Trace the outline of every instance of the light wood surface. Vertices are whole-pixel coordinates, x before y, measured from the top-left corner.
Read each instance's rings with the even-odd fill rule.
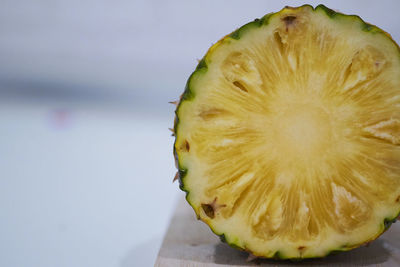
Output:
[[[217,236],[212,233],[208,226],[196,219],[194,212],[183,198],[178,204],[155,263],[155,267],[189,267],[258,266],[369,266],[379,266],[400,267],[400,222],[396,223],[385,233],[378,239],[373,242],[367,247],[361,247],[350,251],[328,256],[322,259],[307,260],[299,262],[281,261],[260,259],[250,262],[246,262],[249,253],[236,250],[221,242]]]

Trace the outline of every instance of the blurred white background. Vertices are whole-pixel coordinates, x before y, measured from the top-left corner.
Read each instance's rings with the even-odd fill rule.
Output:
[[[0,0],[0,258],[0,266],[152,266],[177,198],[184,195],[172,181],[175,171],[172,154],[173,141],[167,128],[173,125],[174,107],[166,103],[176,99],[182,93],[186,80],[210,45],[239,26],[267,13],[280,10],[285,5],[297,6],[306,3],[314,5],[321,3],[345,13],[358,14],[365,20],[389,32],[396,41],[400,41],[399,0],[329,1],[214,1],[153,0],[114,1],[64,0],[10,1]]]

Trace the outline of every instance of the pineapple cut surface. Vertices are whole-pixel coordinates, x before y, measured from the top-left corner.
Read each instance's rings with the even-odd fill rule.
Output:
[[[321,5],[315,8],[306,5],[296,8],[287,7],[277,13],[272,13],[245,25],[211,47],[189,79],[176,111],[174,152],[179,171],[180,188],[188,193],[186,198],[200,219],[209,225],[211,229],[230,245],[251,252],[254,256],[287,259],[321,257],[333,251],[345,251],[374,240],[394,222],[400,211],[400,49],[387,33],[363,21],[357,16],[337,13]]]

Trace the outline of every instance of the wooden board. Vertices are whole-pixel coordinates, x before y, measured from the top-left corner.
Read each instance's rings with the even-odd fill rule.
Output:
[[[221,242],[217,236],[212,233],[208,226],[196,219],[194,212],[188,204],[182,199],[178,204],[168,230],[164,239],[155,264],[156,267],[177,267],[246,266],[332,266],[381,266],[400,267],[400,222],[396,223],[385,233],[378,239],[373,242],[367,247],[361,247],[351,251],[329,256],[322,259],[306,260],[298,263],[294,263],[287,261],[281,261],[260,259],[250,262],[246,262],[249,253],[236,250]]]

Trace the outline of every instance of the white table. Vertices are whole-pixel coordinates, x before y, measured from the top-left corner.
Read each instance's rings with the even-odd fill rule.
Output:
[[[144,111],[123,110],[114,106],[76,104],[2,99],[0,103],[0,266],[39,266],[43,267],[82,266],[152,266],[155,259],[179,190],[177,184],[171,184],[175,171],[172,153],[173,140],[168,129],[173,124],[173,107],[163,115],[145,115]]]

